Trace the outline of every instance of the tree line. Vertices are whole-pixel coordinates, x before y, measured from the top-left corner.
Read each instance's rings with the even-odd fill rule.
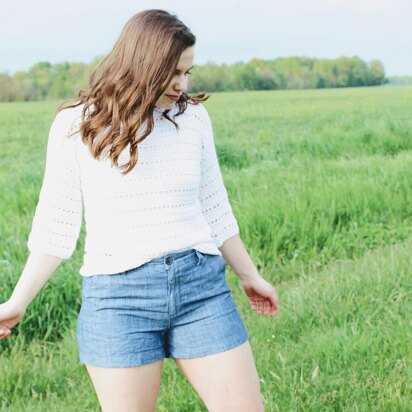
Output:
[[[403,76],[393,76],[389,77],[389,83],[392,85],[399,86],[408,85],[412,85],[412,76],[408,76],[407,75]]]
[[[303,57],[286,57],[267,60],[254,58],[248,62],[239,62],[231,64],[218,64],[210,62],[193,67],[189,83],[189,92],[194,93],[200,91],[210,92],[221,91],[254,90],[300,89],[373,86],[381,85],[388,83],[383,64],[378,60],[373,60],[366,62],[357,56],[332,59],[323,59]],[[19,71],[11,75],[4,72],[0,74],[0,101],[23,101],[57,99],[64,99],[76,96],[79,90],[85,88],[92,72],[103,57],[99,56],[89,63],[72,63],[66,62],[54,64],[47,62],[40,62],[34,65],[27,71]]]

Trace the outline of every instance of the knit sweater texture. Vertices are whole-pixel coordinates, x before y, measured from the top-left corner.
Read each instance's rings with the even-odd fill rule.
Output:
[[[111,165],[110,159],[97,160],[92,157],[79,132],[67,137],[69,133],[76,131],[82,119],[82,105],[60,111],[52,123],[49,132],[44,176],[27,243],[30,252],[36,252],[68,259],[74,253],[84,218],[86,232],[83,261],[80,271],[81,276],[119,273],[139,266],[151,260],[172,252],[178,252],[193,248],[203,253],[222,255],[219,248],[225,240],[239,233],[239,227],[230,203],[219,165],[215,146],[211,118],[202,103],[197,105],[189,104],[183,114],[177,116],[178,104],[174,105],[168,114],[179,124],[179,130],[163,116],[164,108],[154,107],[154,128],[150,135],[138,145],[138,162],[128,175],[121,175],[121,170]],[[119,157],[119,164],[126,164],[130,158],[128,145]]]

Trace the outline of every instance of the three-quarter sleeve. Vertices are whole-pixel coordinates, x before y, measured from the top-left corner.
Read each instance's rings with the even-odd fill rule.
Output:
[[[200,199],[202,212],[208,223],[211,228],[213,240],[219,248],[225,240],[239,233],[239,228],[237,220],[233,213],[218,161],[214,140],[213,130],[211,120],[207,111],[202,104],[202,115],[204,132],[202,146],[201,167],[200,190]]]
[[[77,111],[71,108],[59,111],[51,125],[48,138],[45,170],[42,184],[27,243],[29,251],[41,253],[67,259],[72,256],[76,246],[80,231],[82,222],[83,202],[79,167],[76,156],[75,143],[76,135],[66,137],[72,129]]]

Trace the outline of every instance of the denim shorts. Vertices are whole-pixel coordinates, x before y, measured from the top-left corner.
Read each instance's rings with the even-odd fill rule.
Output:
[[[95,275],[82,278],[82,303],[77,322],[77,335],[80,363],[103,367],[128,367],[146,364],[165,358],[194,358],[225,351],[248,341],[248,333],[232,297],[231,291],[226,282],[225,274],[227,265],[222,256],[202,253],[193,248],[181,252],[169,253],[159,258],[154,259],[136,268],[113,274]]]

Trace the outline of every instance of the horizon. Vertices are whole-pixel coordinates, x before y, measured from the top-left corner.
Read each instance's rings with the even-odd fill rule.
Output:
[[[252,57],[247,60],[243,61],[235,61],[230,63],[224,62],[219,63],[214,61],[210,60],[200,63],[194,64],[193,68],[196,68],[196,66],[202,66],[208,64],[214,64],[221,65],[226,64],[230,66],[234,64],[239,63],[247,64],[254,59],[266,61],[279,59],[298,58],[306,58],[318,60],[333,60],[344,57],[345,58],[360,57],[365,63],[369,63],[369,61],[363,59],[359,56],[354,55],[352,56],[338,56],[335,58],[327,58],[308,56],[301,56],[293,55],[291,56],[278,56],[274,58],[260,58]],[[0,74],[6,74],[12,76],[19,72],[26,72],[32,67],[37,64],[46,62],[51,64],[52,66],[54,65],[66,63],[70,64],[70,65],[79,63],[89,65],[95,58],[100,57],[97,55],[88,62],[78,61],[69,61],[65,60],[56,62],[51,62],[43,60],[33,63],[33,65],[23,70],[17,70],[11,73],[10,72],[0,71]],[[386,73],[386,69],[384,65],[385,71],[385,76],[389,78],[396,77],[412,77],[412,75],[410,74],[390,75]],[[380,59],[372,59],[375,60],[379,60],[383,63]]]

